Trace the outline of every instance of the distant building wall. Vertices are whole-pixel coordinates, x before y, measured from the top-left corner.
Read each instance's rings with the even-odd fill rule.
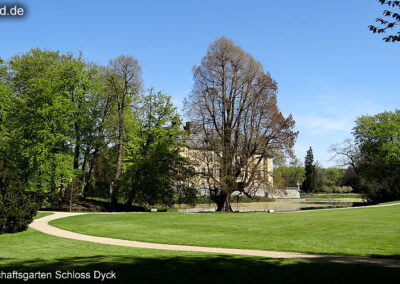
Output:
[[[203,133],[194,131],[192,122],[187,122],[186,125],[181,127],[186,130],[189,136],[187,143],[184,147],[182,147],[180,152],[182,156],[191,160],[194,164],[194,169],[197,174],[195,178],[192,179],[192,183],[197,187],[199,195],[209,195],[208,184],[213,183],[218,184],[221,175],[220,164],[221,154],[212,150],[208,150],[205,142],[207,139]],[[272,157],[261,157],[256,154],[251,157],[254,164],[257,165],[256,174],[256,181],[253,186],[257,188],[256,192],[251,192],[257,196],[266,196],[266,187],[272,187],[273,183],[273,161]]]
[[[181,154],[182,156],[190,159],[194,164],[194,168],[197,175],[192,181],[196,185],[199,190],[198,195],[209,195],[208,188],[207,173],[212,174],[218,181],[220,177],[220,170],[219,159],[218,154],[212,151],[208,151],[203,149],[197,149],[186,147],[181,148]],[[258,175],[257,177],[258,181],[256,185],[260,187],[255,194],[257,196],[266,196],[266,192],[265,187],[271,187],[273,184],[273,162],[272,158],[262,158],[259,168]]]

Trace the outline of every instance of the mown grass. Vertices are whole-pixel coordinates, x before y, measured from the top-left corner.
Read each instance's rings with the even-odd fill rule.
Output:
[[[386,207],[362,208],[309,211],[270,214],[261,212],[255,213],[208,213],[196,214],[174,213],[136,213],[114,214],[90,214],[55,220],[49,223],[60,228],[84,234],[150,242],[232,248],[254,249],[347,255],[400,257],[400,206],[390,206]]]
[[[396,204],[400,203],[400,199],[399,201],[394,201],[382,203],[379,204],[381,205]]]
[[[54,272],[58,270],[64,271],[87,272],[93,274],[94,269],[104,272],[113,271],[117,273],[117,280],[107,281],[111,283],[322,283],[363,283],[394,282],[399,278],[400,273],[398,269],[364,265],[354,265],[314,261],[271,259],[266,258],[168,251],[141,249],[104,245],[55,237],[41,233],[32,229],[20,233],[0,235],[0,271]],[[48,281],[30,281],[26,283],[72,283],[77,282],[72,280],[60,281],[53,279]],[[11,283],[1,278],[1,283]],[[87,283],[91,281],[81,281]],[[16,283],[25,283],[21,281]]]
[[[301,196],[301,198],[318,198],[325,199],[329,198],[330,199],[334,198],[338,198],[342,199],[347,198],[353,199],[362,197],[362,195],[357,193],[322,193],[318,194],[314,193],[302,193]]]
[[[38,212],[36,216],[33,218],[36,219],[41,218],[46,216],[54,214],[51,212]]]

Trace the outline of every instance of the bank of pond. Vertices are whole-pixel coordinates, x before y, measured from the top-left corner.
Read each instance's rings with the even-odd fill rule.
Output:
[[[317,196],[304,196],[298,199],[278,199],[274,200],[250,202],[242,200],[233,201],[231,204],[233,212],[256,212],[260,211],[271,212],[282,212],[291,211],[310,210],[334,208],[341,208],[366,205],[367,203],[363,201],[360,195],[352,194],[348,196],[344,195],[321,195]],[[170,212],[185,212],[189,213],[210,212],[215,212],[216,208],[216,205],[211,203],[201,203],[193,207],[189,207],[184,205],[177,205],[166,210]]]

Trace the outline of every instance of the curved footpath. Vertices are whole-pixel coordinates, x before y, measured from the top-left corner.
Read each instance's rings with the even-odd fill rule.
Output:
[[[34,220],[29,226],[34,229],[44,233],[59,237],[77,240],[104,244],[138,248],[181,251],[213,253],[220,254],[227,254],[253,256],[272,258],[299,259],[322,261],[326,261],[338,263],[355,264],[364,264],[375,265],[394,268],[400,268],[400,260],[396,259],[373,258],[346,256],[324,255],[290,252],[284,252],[246,249],[236,249],[220,248],[178,245],[161,244],[133,241],[118,239],[85,235],[57,228],[48,224],[48,222],[56,219],[79,215],[88,214],[86,213],[77,213],[55,212],[54,214],[37,219]]]

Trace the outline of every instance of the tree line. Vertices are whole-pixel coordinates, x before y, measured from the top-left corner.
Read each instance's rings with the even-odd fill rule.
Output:
[[[111,60],[107,66],[99,66],[84,59],[82,55],[64,54],[49,50],[33,49],[0,62],[0,233],[24,230],[40,206],[49,207],[68,203],[70,211],[74,201],[94,197],[108,200],[107,210],[125,210],[133,205],[161,205],[170,206],[176,203],[193,204],[196,197],[196,186],[191,180],[196,174],[194,164],[179,153],[188,140],[187,133],[180,127],[182,120],[168,95],[152,90],[144,91],[139,62],[131,56],[120,56]],[[234,192],[251,197],[259,186],[265,186],[266,176],[273,176],[276,183],[285,184],[301,183],[306,191],[335,190],[345,178],[354,189],[365,194],[371,202],[399,199],[399,161],[398,146],[400,111],[382,113],[375,116],[361,116],[353,130],[355,141],[332,147],[332,151],[342,158],[343,166],[348,166],[347,170],[322,169],[314,163],[311,147],[303,169],[295,161],[293,165],[271,172],[264,164],[267,158],[287,156],[294,158],[293,148],[298,132],[294,131],[295,122],[291,114],[284,118],[277,105],[277,84],[259,62],[229,39],[222,37],[211,43],[199,66],[193,68],[194,84],[192,92],[185,104],[187,115],[193,122],[194,130],[201,139],[202,149],[216,154],[219,171],[205,171],[203,176],[207,179],[210,196],[219,211],[232,211],[230,200]]]
[[[47,50],[34,49],[0,62],[0,206],[0,232],[18,230],[27,225],[23,219],[31,218],[39,206],[53,206],[64,202],[68,203],[91,196],[109,198],[111,210],[118,210],[119,203],[153,204],[170,205],[176,202],[192,202],[195,193],[188,181],[194,173],[190,162],[181,156],[179,147],[185,143],[186,133],[179,127],[182,121],[169,96],[153,90],[143,91],[140,64],[131,56],[120,56],[114,59],[106,66],[100,66],[84,60],[82,55],[76,56]],[[21,212],[20,223],[7,215]]]
[[[82,55],[64,54],[49,50],[33,49],[0,62],[0,202],[10,207],[1,211],[2,231],[19,230],[27,224],[39,206],[50,207],[68,203],[70,211],[75,200],[86,200],[93,197],[109,200],[109,210],[120,210],[133,205],[161,205],[170,206],[176,203],[193,204],[196,194],[196,185],[191,182],[195,174],[194,163],[180,155],[181,147],[185,145],[188,138],[187,133],[180,127],[182,120],[168,95],[152,90],[144,91],[140,66],[137,60],[129,56],[120,56],[109,61],[108,66],[99,66],[84,59]],[[292,149],[298,133],[293,131],[295,123],[291,115],[285,118],[277,107],[277,84],[258,61],[228,39],[222,37],[211,44],[200,65],[193,68],[194,88],[185,105],[188,116],[196,127],[197,133],[202,133],[202,143],[207,151],[212,151],[218,155],[219,175],[214,177],[212,172],[206,172],[211,197],[217,204],[218,210],[231,211],[230,198],[234,191],[251,197],[261,177],[272,175],[261,162],[277,153],[293,154]],[[15,226],[15,212],[24,212],[20,226]]]
[[[342,143],[331,145],[329,150],[337,164],[337,168],[329,169],[322,169],[318,163],[314,161],[312,147],[306,153],[304,168],[298,160],[292,161],[289,166],[280,167],[274,170],[275,182],[277,186],[294,185],[298,183],[302,185],[302,190],[309,192],[340,192],[339,185],[345,193],[349,189],[344,187],[351,187],[354,192],[361,193],[364,199],[372,203],[386,202],[400,200],[400,110],[382,112],[375,115],[365,115],[358,117],[352,130],[353,139],[346,139]]]
[[[338,164],[347,168],[347,175],[352,187],[362,193],[367,200],[374,203],[391,201],[400,199],[400,109],[393,111],[387,111],[373,115],[365,115],[358,118],[352,132],[354,139],[346,139],[343,143],[330,146],[333,152]]]
[[[304,166],[298,158],[293,159],[287,164],[276,165],[274,172],[274,186],[278,188],[294,187],[299,186],[301,190],[307,193],[341,193],[353,191],[348,178],[347,170],[339,167],[323,168],[319,162],[314,162],[314,159],[311,146],[305,158]]]

